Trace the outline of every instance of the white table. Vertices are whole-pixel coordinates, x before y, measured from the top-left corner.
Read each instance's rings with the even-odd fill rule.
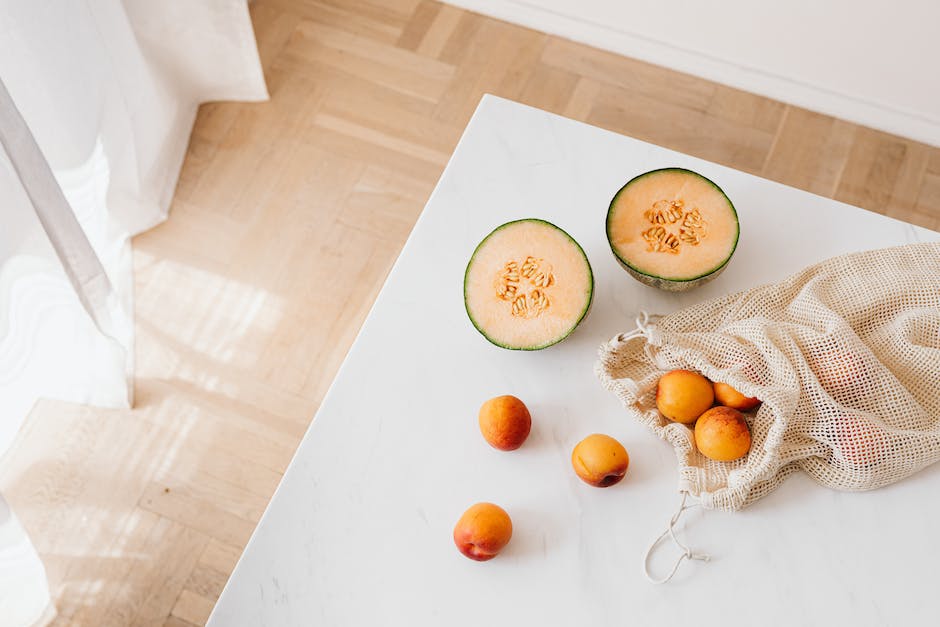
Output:
[[[629,330],[639,309],[663,314],[706,298],[779,279],[834,254],[939,238],[939,234],[678,153],[494,97],[484,97],[216,607],[210,626],[373,625],[444,626],[471,625],[908,625],[936,621],[940,606],[936,575],[940,553],[940,467],[933,467],[888,489],[858,494],[832,492],[797,474],[773,494],[739,514],[692,509],[680,525],[682,535],[695,548],[712,554],[711,563],[688,562],[670,584],[654,587],[643,578],[641,562],[646,546],[661,531],[678,501],[673,450],[630,419],[592,375],[597,347],[618,332]],[[595,306],[583,325],[563,344],[533,353],[504,351],[487,343],[468,322],[462,301],[462,273],[475,244],[498,224],[521,217],[542,217],[567,230],[587,251],[596,276]],[[699,290],[677,296],[642,286],[617,266],[604,236],[604,218],[610,198],[624,182],[641,171],[676,165],[699,171],[721,185],[739,210],[743,239],[723,276]],[[467,506],[486,499],[500,504],[512,515],[515,536],[503,554],[488,563],[475,563],[460,555],[450,539],[454,523]],[[578,481],[568,462],[572,445],[591,432],[607,432],[623,441],[631,454],[631,467],[623,483],[601,491]],[[522,397],[533,413],[533,434],[518,452],[491,450],[478,434],[477,411],[484,399],[506,392]],[[676,555],[667,548],[654,564],[661,570]]]

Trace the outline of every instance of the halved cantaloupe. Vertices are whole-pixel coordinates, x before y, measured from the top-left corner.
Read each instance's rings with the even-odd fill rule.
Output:
[[[588,312],[593,297],[593,273],[584,251],[565,231],[548,222],[537,219],[525,219],[507,223],[495,229],[478,245],[467,266],[464,283],[465,306],[472,324],[490,342],[503,348],[518,350],[538,350],[560,342],[575,329]]]
[[[685,291],[715,278],[727,265],[736,247],[739,236],[739,224],[734,205],[717,185],[700,174],[681,168],[668,168],[648,172],[634,178],[621,188],[611,201],[606,222],[607,236],[613,253],[624,268],[635,278],[648,285],[670,291]]]

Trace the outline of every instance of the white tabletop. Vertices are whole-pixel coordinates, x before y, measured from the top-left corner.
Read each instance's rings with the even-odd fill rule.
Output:
[[[940,609],[936,575],[940,553],[940,467],[932,467],[896,485],[869,493],[837,493],[796,474],[772,495],[738,514],[693,509],[680,525],[682,538],[714,559],[689,564],[667,586],[650,585],[640,567],[645,547],[662,529],[677,504],[675,457],[670,447],[630,419],[614,397],[603,390],[592,374],[598,345],[631,327],[638,310],[663,313],[718,295],[777,280],[834,254],[939,238],[939,234],[672,151],[488,95],[482,101],[224,591],[209,622],[214,626],[373,625],[419,626],[628,624],[635,625],[907,625],[934,622]],[[462,301],[462,272],[475,245],[498,224],[524,216],[544,218],[566,230],[586,249],[596,277],[595,306],[585,322],[562,344],[537,352],[504,351],[489,344],[469,324]],[[725,273],[707,286],[683,295],[660,292],[634,281],[616,264],[605,239],[604,220],[609,200],[624,182],[642,171],[678,165],[699,171],[721,185],[738,209],[743,237]],[[458,554],[450,534],[463,509],[484,499],[502,505],[512,516],[515,535],[503,553],[491,562],[475,563]],[[610,489],[594,489],[578,481],[568,462],[573,444],[594,431],[612,434],[625,444],[632,458],[626,480]],[[490,448],[479,435],[476,412],[484,399],[510,393],[526,401],[533,415],[532,435],[520,450],[506,454]],[[666,549],[656,565],[662,568],[675,554]]]

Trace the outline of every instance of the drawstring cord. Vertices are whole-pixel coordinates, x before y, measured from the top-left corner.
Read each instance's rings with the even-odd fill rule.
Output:
[[[685,511],[700,505],[699,503],[685,504],[689,495],[688,491],[682,491],[682,495],[678,510],[672,516],[667,527],[652,543],[648,548],[644,557],[644,574],[649,581],[654,584],[666,584],[673,578],[684,561],[691,560],[709,561],[710,557],[705,554],[695,553],[678,539],[675,532],[675,526]],[[659,333],[649,315],[646,311],[640,311],[635,320],[636,328],[629,332],[619,334],[612,339],[610,345],[621,344],[637,338],[643,337],[647,340],[643,347],[645,354],[652,364],[657,362],[652,352],[652,344],[659,345]],[[668,537],[680,549],[681,553],[668,574],[664,578],[656,579],[650,573],[649,562],[654,550]],[[621,385],[631,385],[634,395],[638,394],[635,382],[628,380],[620,380]]]
[[[635,320],[636,325],[636,329],[627,333],[622,333],[615,336],[614,341],[622,343],[638,337],[646,336],[647,335],[650,318],[649,314],[645,311],[641,311]]]
[[[662,316],[656,315],[652,316],[645,311],[641,310],[635,320],[636,328],[629,332],[619,334],[612,339],[608,346],[614,346],[625,343],[634,339],[643,337],[647,340],[643,347],[644,353],[652,364],[656,361],[652,351],[652,345],[660,345],[659,332],[654,323]]]
[[[709,561],[710,557],[705,554],[695,553],[678,539],[675,532],[675,526],[685,511],[699,505],[698,502],[687,506],[686,501],[689,495],[688,491],[682,491],[682,495],[678,510],[672,516],[666,529],[652,543],[648,548],[644,557],[644,574],[649,581],[654,584],[666,584],[673,578],[684,561],[691,560]],[[651,344],[658,344],[658,331],[653,328],[650,315],[645,311],[640,311],[635,320],[636,328],[628,333],[621,333],[614,337],[611,343],[624,343],[637,338],[644,337],[647,341],[644,346],[644,351],[651,362],[656,362],[651,350]],[[668,536],[682,552],[667,575],[660,579],[656,579],[650,574],[649,560],[655,550]]]
[[[671,518],[667,528],[648,548],[644,558],[644,574],[649,581],[654,584],[663,584],[669,582],[677,572],[680,566],[684,560],[698,560],[708,562],[710,558],[707,554],[694,553],[691,549],[680,541],[676,536],[674,528],[683,512],[699,505],[698,503],[686,505],[686,500],[690,493],[683,490],[679,508]],[[682,552],[671,570],[664,578],[654,579],[649,570],[649,561],[654,549],[669,536],[673,542]]]

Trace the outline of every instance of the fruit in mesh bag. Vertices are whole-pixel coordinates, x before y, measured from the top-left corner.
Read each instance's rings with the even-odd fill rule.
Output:
[[[733,461],[744,457],[749,451],[751,444],[751,434],[747,423],[743,415],[737,410],[729,407],[717,406],[707,411],[699,417],[694,429],[694,437],[697,449],[705,456],[716,461]]]
[[[728,384],[714,381],[713,385],[715,401],[720,405],[743,411],[748,411],[755,408],[762,403],[757,397],[747,397]]]
[[[814,360],[813,367],[819,382],[829,394],[855,394],[863,390],[867,387],[870,375],[863,357],[847,350],[839,348],[835,348],[824,351]]]
[[[524,442],[529,434],[531,426],[531,416],[525,404],[518,398],[508,395],[491,398],[483,404],[479,413],[479,426],[484,439],[494,448],[505,451],[511,451],[519,448]]]
[[[496,556],[510,541],[512,534],[512,522],[507,512],[495,504],[484,502],[475,504],[465,511],[455,526],[453,533],[453,539],[460,552],[467,557],[476,561],[487,561]]]
[[[657,407],[662,414],[671,420],[685,424],[691,424],[714,403],[714,391],[711,382],[701,374],[686,370],[673,370],[662,376],[657,384],[656,399]]]
[[[884,460],[887,446],[887,434],[882,428],[868,421],[861,416],[852,414],[838,416],[833,431],[833,443],[834,457],[836,461],[852,469],[861,470],[872,468]]]
[[[595,487],[608,487],[620,482],[623,478],[629,466],[629,456],[626,450],[620,442],[609,436],[601,434],[594,434],[589,436],[576,445],[572,452],[571,461],[576,474],[585,482]]]

